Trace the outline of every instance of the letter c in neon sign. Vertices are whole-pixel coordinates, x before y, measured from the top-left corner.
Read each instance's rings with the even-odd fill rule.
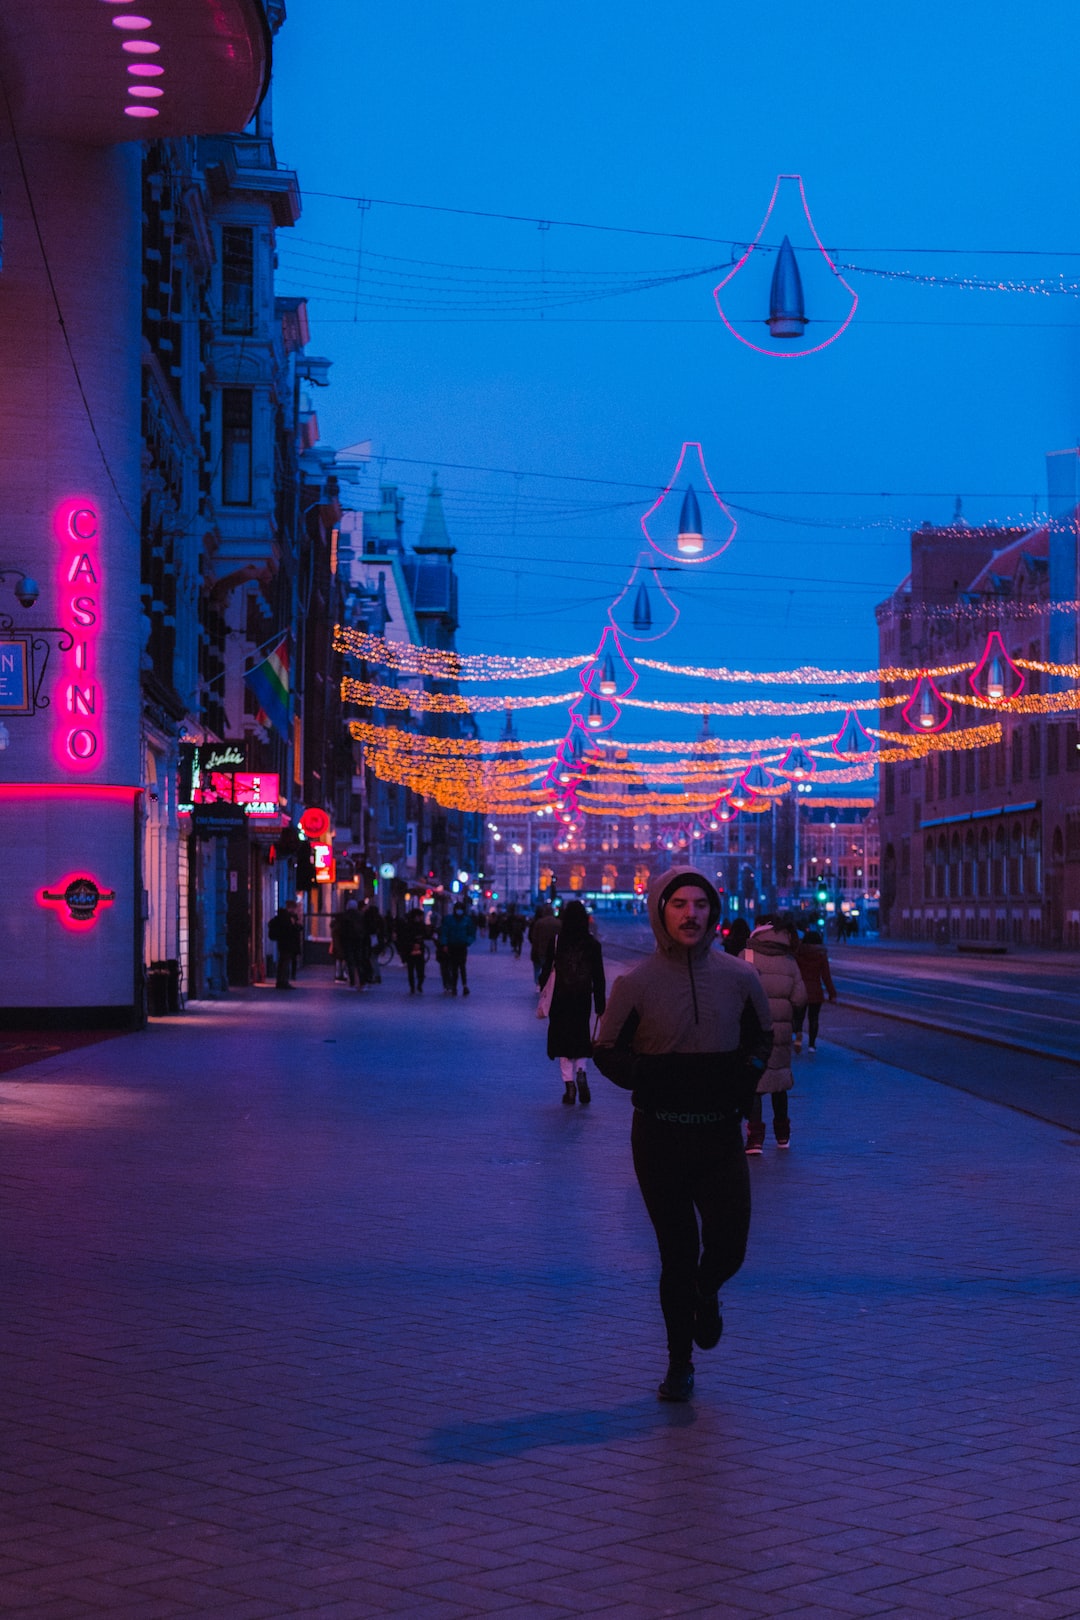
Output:
[[[97,534],[97,515],[92,509],[85,507],[73,509],[68,518],[68,530],[70,538],[81,541],[85,541],[95,538]]]

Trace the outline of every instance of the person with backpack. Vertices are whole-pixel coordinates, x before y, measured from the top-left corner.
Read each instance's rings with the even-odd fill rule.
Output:
[[[564,907],[560,932],[551,938],[540,976],[541,996],[554,973],[554,983],[548,1016],[547,1051],[549,1059],[558,1059],[564,1087],[563,1104],[567,1106],[592,1102],[585,1065],[592,1052],[591,1024],[593,1012],[600,1017],[606,1008],[606,982],[600,942],[590,934],[588,913],[581,901],[573,900]]]
[[[440,929],[439,939],[446,952],[447,975],[450,996],[458,995],[457,982],[460,975],[463,996],[470,996],[467,980],[467,961],[468,949],[475,941],[477,932],[476,921],[467,911],[463,903],[459,901],[455,904],[451,913],[443,919]]]

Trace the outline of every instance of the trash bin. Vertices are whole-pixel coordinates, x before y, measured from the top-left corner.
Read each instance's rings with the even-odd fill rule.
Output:
[[[151,962],[147,974],[147,1014],[152,1017],[166,1016],[169,1011],[169,976],[165,962]]]
[[[169,959],[160,965],[165,969],[167,978],[167,1011],[171,1014],[178,1014],[181,1010],[180,990],[181,978],[180,962],[176,959]]]

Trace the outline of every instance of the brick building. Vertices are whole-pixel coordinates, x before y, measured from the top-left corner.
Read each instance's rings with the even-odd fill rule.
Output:
[[[1010,712],[1007,702],[994,714],[955,705],[949,724],[954,730],[1001,718],[1002,741],[992,747],[932,753],[922,760],[882,767],[880,789],[882,927],[895,938],[1080,947],[1080,754],[1076,712]],[[1077,541],[1076,450],[1051,458],[1051,520],[1030,530],[925,525],[911,536],[911,574],[877,610],[881,666],[925,668],[980,660],[989,632],[998,631],[1011,658],[1068,663],[1076,658]],[[1075,680],[1028,671],[1024,693],[1047,693],[1077,684]],[[883,727],[900,730],[905,724],[896,709],[883,711]],[[964,675],[941,680],[942,692],[968,690]],[[903,689],[886,683],[882,695]]]

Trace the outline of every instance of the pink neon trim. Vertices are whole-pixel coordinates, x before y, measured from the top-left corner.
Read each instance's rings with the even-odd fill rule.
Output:
[[[641,643],[647,643],[661,639],[673,631],[681,616],[681,611],[666,591],[654,566],[646,564],[652,577],[653,583],[674,615],[668,626],[652,635],[640,635],[626,629],[616,621],[614,616],[616,608],[633,589],[643,565],[641,560],[646,554],[641,552],[627,583],[608,609],[608,619],[623,639]]]
[[[63,893],[70,883],[79,879],[90,879],[99,890],[99,907],[110,906],[115,903],[115,895],[105,891],[97,879],[85,870],[78,870],[65,875],[55,884],[49,885],[49,889],[56,897],[46,899],[46,890],[39,890],[36,897],[39,905],[46,909],[54,910],[63,927],[73,933],[85,933],[94,928],[100,920],[100,909],[89,919],[79,920],[67,913]]]
[[[0,801],[6,798],[21,800],[36,798],[65,798],[132,800],[144,790],[138,786],[130,786],[87,784],[65,784],[8,783],[0,785]]]
[[[638,674],[626,656],[621,644],[620,633],[612,623],[605,627],[599,644],[592,660],[579,671],[579,680],[586,693],[591,696],[595,696],[602,702],[611,702],[613,698],[625,698],[632,692],[638,683]],[[613,694],[604,694],[590,684],[591,680],[600,674],[606,643],[609,636],[613,639],[616,652],[624,667],[631,677],[629,685]]]
[[[693,566],[712,560],[723,553],[730,545],[737,531],[737,522],[713,486],[704,461],[702,447],[700,441],[685,441],[682,446],[676,467],[665,489],[640,520],[642,530],[648,542],[656,552],[669,560]],[[649,520],[667,498],[678,480],[687,451],[692,448],[696,450],[702,474],[713,499],[720,508],[731,526],[728,536],[717,549],[696,557],[688,557],[680,553],[666,551],[650,534],[647,525]]]
[[[878,744],[866,731],[853,708],[849,708],[842,725],[832,743],[833,752],[842,760],[849,760],[878,752]],[[867,748],[857,752],[853,750],[841,750],[838,745],[852,724],[868,744]]]
[[[939,690],[931,676],[920,674],[917,680],[910,699],[900,712],[912,731],[925,734],[932,734],[946,729],[952,719],[953,707]],[[917,713],[924,681],[928,683],[931,692],[944,709],[944,718],[938,723],[930,727],[922,725],[917,717]]]
[[[847,328],[854,316],[859,302],[858,295],[846,281],[824,247],[814,225],[807,203],[802,176],[795,174],[782,174],[777,176],[770,202],[762,223],[749,248],[713,291],[718,312],[725,326],[740,343],[758,353],[770,358],[801,358],[819,352],[837,340]],[[797,183],[805,218],[819,250],[829,266],[830,270],[852,298],[852,305],[846,318],[836,332],[819,344],[799,350],[766,348],[752,342],[737,331],[723,309],[719,295],[757,249],[760,240],[775,206],[780,186],[783,180],[793,180]]]
[[[779,772],[794,777],[794,773],[788,762],[793,754],[797,751],[802,753],[809,761],[809,769],[805,771],[803,779],[816,771],[817,763],[810,751],[803,745],[800,734],[793,734],[792,742],[783,760],[775,769]]]
[[[1026,684],[1026,676],[1015,664],[1006,650],[999,631],[989,632],[983,654],[977,666],[969,675],[969,683],[976,695],[983,696],[989,695],[980,690],[978,682],[985,667],[995,655],[999,657],[1018,683],[1013,692],[997,701],[1003,704],[1010,702],[1021,694]]]

